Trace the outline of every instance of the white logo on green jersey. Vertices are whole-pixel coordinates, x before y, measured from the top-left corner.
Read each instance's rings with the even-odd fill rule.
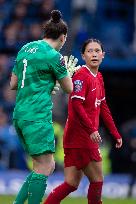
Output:
[[[27,48],[26,47],[25,52],[32,53],[33,53],[33,54],[37,52],[38,48],[39,47],[36,47],[32,48]]]

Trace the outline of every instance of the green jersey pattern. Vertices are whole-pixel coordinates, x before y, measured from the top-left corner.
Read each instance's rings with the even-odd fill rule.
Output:
[[[13,69],[13,73],[18,77],[18,85],[16,97],[16,104],[14,109],[13,118],[15,119],[19,119],[31,121],[45,120],[52,120],[52,106],[53,106],[51,98],[51,93],[57,80],[61,79],[67,76],[67,70],[63,58],[59,52],[58,52],[43,40],[31,42],[22,47],[18,54],[16,59],[16,63]]]

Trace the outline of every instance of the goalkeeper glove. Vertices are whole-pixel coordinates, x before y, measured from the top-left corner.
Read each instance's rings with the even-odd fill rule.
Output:
[[[56,83],[53,89],[51,94],[54,95],[56,95],[56,92],[59,91],[60,84],[56,81]]]
[[[78,61],[78,59],[77,58],[73,58],[75,57],[71,55],[68,60],[68,56],[64,56],[65,63],[68,71],[71,77],[72,77],[75,72],[80,68],[80,64],[79,66],[76,66],[76,65]]]

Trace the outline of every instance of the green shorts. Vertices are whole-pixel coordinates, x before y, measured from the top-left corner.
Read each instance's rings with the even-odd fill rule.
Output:
[[[52,122],[48,121],[27,121],[19,119],[14,119],[13,122],[14,125],[17,133],[24,148],[26,152],[30,155],[37,155],[49,153],[54,153],[55,151],[55,143],[53,126]]]

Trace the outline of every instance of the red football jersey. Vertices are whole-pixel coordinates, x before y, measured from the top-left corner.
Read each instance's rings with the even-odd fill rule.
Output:
[[[109,120],[110,121],[107,125],[110,131],[114,134],[115,138],[120,138],[120,136],[116,128],[109,110],[105,100],[105,92],[103,80],[102,76],[100,72],[97,73],[97,75],[94,75],[87,66],[83,66],[74,74],[73,79],[74,90],[73,91],[69,98],[68,111],[68,117],[65,128],[64,133],[64,148],[98,148],[98,144],[93,142],[90,138],[90,134],[95,131],[98,130],[100,113],[102,112],[102,118],[103,116]],[[78,116],[77,113],[77,109],[76,112],[73,103],[74,105],[74,99],[78,99],[82,101],[85,115],[90,123],[88,123],[88,128],[82,121]],[[101,103],[103,102],[105,101],[106,106],[103,106],[102,107],[104,107],[104,111],[100,111],[101,107]],[[107,123],[106,119],[105,119],[104,123]],[[78,107],[75,108],[78,109]]]

